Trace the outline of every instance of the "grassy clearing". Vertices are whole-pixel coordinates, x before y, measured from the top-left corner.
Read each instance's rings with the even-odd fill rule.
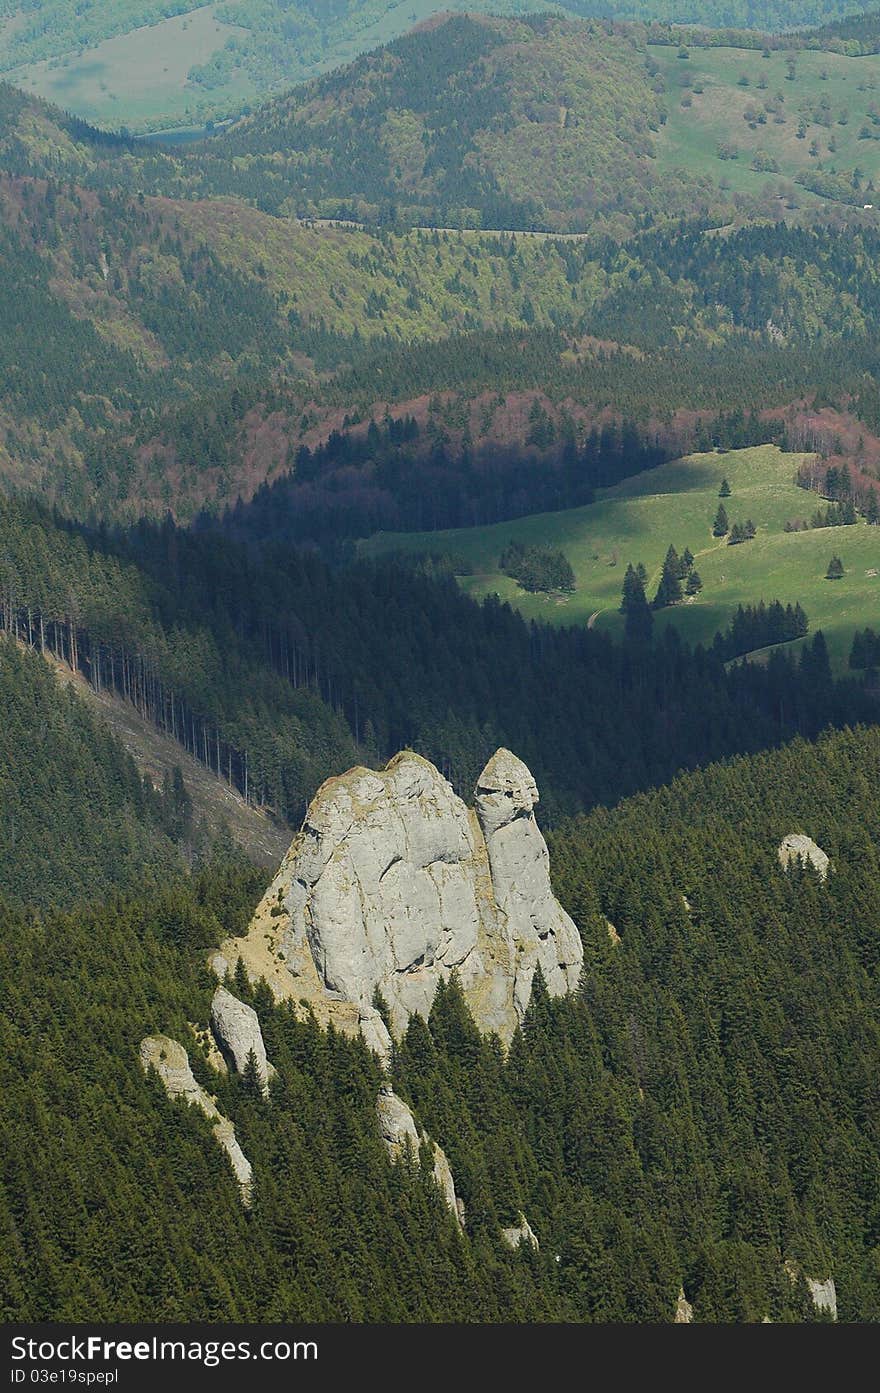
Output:
[[[134,129],[149,128],[158,117],[197,120],[197,112],[204,103],[202,94],[186,82],[191,67],[206,62],[241,30],[219,20],[214,12],[221,7],[216,3],[108,39],[85,51],[38,62],[11,72],[8,78],[28,92],[37,95],[100,125],[115,129],[124,124]],[[253,88],[246,84],[235,96],[243,101],[253,96]]]
[[[853,527],[785,533],[785,521],[810,517],[818,503],[816,496],[798,488],[793,480],[804,455],[784,454],[772,445],[726,453],[697,454],[668,464],[601,493],[595,505],[565,512],[533,516],[488,527],[435,533],[380,535],[361,545],[365,555],[397,550],[443,552],[462,558],[473,570],[460,584],[477,597],[494,592],[515,605],[525,616],[554,623],[588,623],[618,638],[624,624],[618,610],[625,565],[642,561],[649,572],[648,594],[652,599],[668,544],[693,551],[704,588],[699,598],[656,614],[656,632],[672,623],[689,642],[707,642],[728,623],[737,606],[762,599],[802,604],[810,619],[811,632],[823,628],[836,666],[845,666],[853,631],[868,624],[880,630],[880,576],[867,573],[880,570],[880,530],[861,523]],[[501,550],[510,539],[560,546],[574,568],[577,587],[573,595],[528,595],[497,569]],[[758,530],[755,540],[733,547],[711,535],[722,478],[727,477],[733,493],[724,501],[731,522],[753,520]],[[846,573],[840,581],[826,581],[825,572],[832,554],[842,557]]]
[[[650,53],[665,81],[668,118],[657,146],[659,165],[668,170],[683,168],[693,174],[727,182],[732,190],[757,194],[773,178],[793,179],[802,171],[834,171],[847,177],[858,167],[865,181],[880,179],[880,127],[871,120],[871,108],[880,102],[880,55],[853,58],[822,51],[805,51],[795,55],[794,79],[788,78],[788,57],[782,50],[763,57],[760,50],[690,48],[688,59],[680,59],[676,48],[651,46]],[[779,169],[752,169],[753,159],[763,150]],[[719,159],[718,148],[727,143],[738,150],[737,159]],[[763,114],[764,123],[745,120],[749,111]],[[864,127],[870,130],[872,139],[859,138]],[[802,139],[797,135],[803,120],[807,127]],[[819,153],[810,153],[815,140]],[[820,115],[831,124],[815,120]]]

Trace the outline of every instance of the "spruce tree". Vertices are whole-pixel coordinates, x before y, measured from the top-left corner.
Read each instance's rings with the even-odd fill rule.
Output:
[[[622,598],[619,612],[626,614],[630,608],[637,600],[639,591],[644,595],[644,586],[633,566],[629,564],[625,573],[622,591]]]
[[[727,512],[723,504],[720,504],[716,513],[713,525],[713,535],[717,537],[723,537],[728,533],[729,527],[729,521]]]
[[[680,559],[673,545],[670,545],[664,562],[662,576],[653,603],[653,609],[659,609],[677,603],[682,599],[682,593],[680,571]]]
[[[644,586],[640,583],[636,592],[626,611],[625,634],[628,643],[645,644],[651,641],[653,626],[653,616],[645,594]]]

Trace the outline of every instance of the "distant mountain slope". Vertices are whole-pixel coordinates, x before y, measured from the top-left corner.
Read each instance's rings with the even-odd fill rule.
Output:
[[[858,0],[655,0],[505,0],[284,0],[212,0],[114,0],[111,5],[92,0],[0,0],[0,73],[10,73],[16,82],[101,124],[152,130],[170,124],[196,125],[212,117],[229,115],[269,94],[332,69],[406,32],[415,23],[443,11],[519,16],[553,10],[581,17],[647,22],[697,23],[709,26],[779,30],[840,19],[859,10]]]
[[[805,36],[789,47],[757,33],[680,32],[544,16],[517,20],[441,15],[390,45],[266,104],[194,153],[202,192],[242,195],[270,212],[354,218],[373,222],[622,233],[648,220],[669,220],[723,198],[731,215],[741,198],[753,205],[771,185],[785,212],[800,204],[810,213],[827,200],[860,208],[874,203],[872,183],[880,179],[879,59],[848,56],[871,44]]]
[[[394,203],[405,216],[431,223],[473,224],[492,227],[551,226],[563,230],[581,228],[598,214],[629,206],[638,198],[652,205],[656,181],[651,173],[652,135],[661,125],[661,103],[652,86],[638,39],[623,31],[547,17],[520,21],[453,16],[426,23],[406,37],[267,106],[234,127],[222,141],[223,152],[272,177],[280,202],[287,198],[334,215],[344,207],[376,217]]]

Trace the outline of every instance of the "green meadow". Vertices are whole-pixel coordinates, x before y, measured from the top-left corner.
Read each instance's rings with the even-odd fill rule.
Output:
[[[39,96],[98,124],[113,129],[123,125],[134,129],[151,128],[157,120],[179,120],[194,123],[212,111],[213,105],[188,79],[191,68],[206,62],[232,39],[247,32],[220,19],[215,12],[223,7],[215,3],[101,40],[94,46],[76,50],[8,72],[9,79],[33,95]],[[227,94],[230,104],[254,98],[254,85],[241,79]]]
[[[651,46],[649,52],[663,79],[668,118],[657,141],[658,166],[669,170],[683,168],[696,177],[709,176],[716,182],[726,182],[733,191],[757,193],[770,179],[793,179],[800,173],[835,172],[850,179],[854,170],[862,171],[863,183],[880,178],[880,127],[874,119],[880,94],[880,55],[853,57],[822,51],[803,51],[794,55],[793,77],[789,77],[788,53],[728,48],[689,48],[687,58],[680,58],[675,47]],[[719,159],[719,148],[725,146],[736,152],[736,158]],[[762,151],[769,160],[758,160],[759,169],[751,166]]]
[[[563,624],[590,624],[619,638],[624,623],[618,609],[626,565],[642,562],[649,573],[648,598],[652,600],[670,542],[680,553],[689,546],[704,587],[699,597],[656,614],[655,633],[672,623],[687,641],[709,643],[717,631],[726,627],[738,605],[764,601],[801,602],[810,620],[810,633],[823,629],[836,667],[845,668],[853,631],[868,624],[880,630],[880,529],[860,522],[854,526],[786,533],[785,522],[810,518],[821,500],[795,484],[796,468],[810,456],[784,453],[773,445],[723,453],[694,454],[599,492],[595,504],[564,512],[536,515],[487,527],[418,534],[381,534],[361,544],[364,555],[393,551],[445,553],[465,563],[471,573],[460,576],[460,584],[477,598],[494,592],[517,607],[528,618]],[[530,595],[497,569],[502,549],[511,538],[527,543],[548,543],[563,549],[575,572],[576,590],[570,595]],[[758,531],[753,541],[734,546],[711,535],[721,482],[726,476],[732,495],[724,501],[731,524],[752,519]],[[838,581],[824,579],[832,555],[842,558],[846,574]]]

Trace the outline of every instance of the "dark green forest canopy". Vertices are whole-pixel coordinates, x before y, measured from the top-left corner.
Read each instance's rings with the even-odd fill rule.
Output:
[[[43,911],[105,896],[115,888],[183,869],[182,853],[167,834],[167,809],[151,784],[144,782],[130,757],[88,712],[78,697],[64,689],[41,657],[22,651],[9,636],[0,638],[0,802],[0,877],[7,900],[31,903]]]

